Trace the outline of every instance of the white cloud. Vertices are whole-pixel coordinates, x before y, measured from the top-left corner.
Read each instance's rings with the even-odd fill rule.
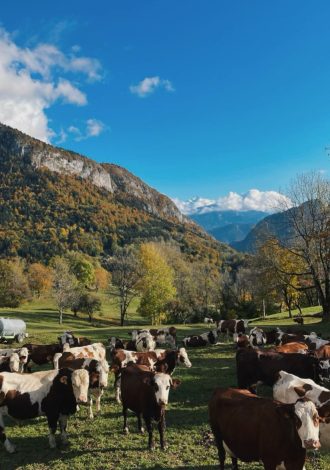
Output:
[[[171,82],[166,79],[161,79],[158,75],[153,77],[146,77],[136,85],[131,85],[129,89],[130,89],[131,93],[136,95],[142,98],[146,97],[150,95],[156,91],[156,89],[162,88],[169,92],[175,92],[174,88]]]
[[[99,80],[101,76],[101,65],[96,59],[85,57],[77,57],[73,51],[66,55],[55,46],[51,44],[40,44],[33,48],[27,48],[19,47],[4,29],[0,29],[0,122],[7,124],[43,141],[49,141],[55,133],[49,126],[46,110],[58,101],[80,106],[86,105],[87,101],[86,94],[79,89],[76,85],[63,76],[68,73],[82,76],[89,81]],[[63,135],[60,131],[59,139],[62,143]]]
[[[66,131],[74,136],[74,140],[79,141],[85,140],[91,137],[96,137],[108,129],[106,125],[102,121],[92,118],[91,118],[86,121],[84,125],[85,127],[84,131],[75,126],[70,126]]]
[[[288,208],[292,205],[290,200],[286,196],[275,191],[261,191],[257,189],[252,189],[242,195],[235,192],[229,192],[228,195],[214,199],[208,199],[197,197],[192,198],[186,201],[182,201],[175,198],[173,200],[182,213],[189,215],[200,213],[198,214],[216,211],[222,211],[229,210],[242,211],[253,210],[271,213],[279,211],[282,205],[285,204]]]

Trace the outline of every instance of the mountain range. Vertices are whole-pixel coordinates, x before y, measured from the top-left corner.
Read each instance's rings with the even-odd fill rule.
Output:
[[[227,211],[216,211],[197,213],[190,215],[190,218],[200,225],[215,238],[220,241],[231,244],[243,240],[257,223],[268,215],[267,213],[253,210],[241,211],[225,210]]]
[[[141,241],[169,241],[175,244],[192,259],[209,259],[215,262],[233,252],[229,247],[216,241],[195,223],[183,215],[172,201],[149,186],[140,179],[122,167],[108,163],[99,163],[76,153],[49,145],[7,126],[0,124],[0,193],[2,208],[0,215],[0,256],[20,256],[32,261],[39,260],[45,261],[57,254],[62,254],[67,250],[77,250],[92,256],[102,256],[112,253],[116,246]]]

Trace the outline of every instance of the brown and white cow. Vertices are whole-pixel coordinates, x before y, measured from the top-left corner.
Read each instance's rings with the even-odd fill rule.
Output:
[[[273,470],[283,468],[294,470],[303,470],[306,453],[306,449],[316,449],[320,447],[319,436],[319,417],[313,401],[298,400],[295,404],[289,405],[279,403],[267,398],[262,398],[252,394],[248,390],[216,388],[209,404],[209,414],[210,422],[218,450],[220,469],[224,470],[226,452],[231,456],[233,468],[237,469],[237,459],[247,462],[258,461],[263,463],[265,470]]]
[[[248,324],[249,320],[244,320],[230,319],[228,320],[221,320],[217,322],[217,326],[218,334],[226,334],[228,339],[229,336],[233,336],[239,333],[245,333],[248,326]]]
[[[330,447],[330,392],[328,389],[317,384],[312,379],[302,379],[292,374],[290,374],[284,371],[280,371],[278,379],[273,388],[273,398],[283,403],[294,403],[301,398],[306,398],[312,401],[315,405],[321,418],[320,427],[320,440],[322,447],[329,449]]]
[[[330,359],[330,345],[324,345],[314,351],[315,356],[319,358],[320,359]]]
[[[19,355],[16,353],[12,353],[11,355],[5,356],[0,356],[0,372],[16,372],[16,373],[20,372],[21,366]]]
[[[208,332],[203,333],[199,335],[192,335],[185,337],[182,341],[185,347],[201,347],[205,346],[209,344],[213,345],[217,343],[218,339],[218,331],[214,329]]]
[[[274,348],[276,352],[289,353],[294,353],[307,354],[308,350],[308,345],[304,343],[297,342],[293,342],[291,343],[287,343],[283,345]]]
[[[50,432],[49,437],[49,443],[51,448],[56,448],[55,433],[59,422],[62,443],[67,445],[67,434],[66,432],[68,416],[74,414],[77,407],[77,403],[87,403],[88,397],[89,376],[87,371],[81,369],[74,371],[70,369],[62,369],[43,372],[38,372],[31,374],[20,374],[4,372],[0,374],[0,440],[4,445],[7,451],[11,453],[15,451],[15,446],[10,442],[5,433],[4,421],[3,417],[7,415],[17,420],[22,420],[34,418],[42,415],[46,415]]]
[[[63,353],[58,353],[54,355],[53,360],[53,364],[55,369],[59,369],[59,362],[62,357],[64,361],[75,359],[86,358],[95,359],[100,361],[105,360],[106,356],[106,349],[102,343],[93,343],[93,344],[80,347],[71,348],[66,343],[63,347]]]
[[[93,420],[93,396],[95,397],[96,403],[96,408],[97,412],[101,412],[101,398],[103,394],[103,390],[108,386],[108,382],[109,366],[106,360],[101,360],[99,361],[94,359],[88,358],[73,359],[72,357],[66,357],[65,354],[58,360],[58,368],[69,368],[74,370],[81,369],[87,370],[89,377],[89,418]]]
[[[146,367],[133,364],[122,370],[121,385],[121,392],[123,409],[124,425],[124,432],[128,434],[129,430],[127,424],[127,409],[132,411],[138,416],[138,427],[140,432],[144,431],[142,425],[142,416],[149,434],[148,445],[149,450],[154,449],[152,420],[157,421],[160,438],[160,445],[162,449],[166,449],[165,432],[165,409],[168,402],[170,388],[176,388],[180,385],[180,381],[172,378],[169,374],[165,373],[152,372]]]
[[[29,359],[29,357],[28,359],[29,353],[28,349],[24,346],[23,347],[14,349],[1,349],[0,352],[0,357],[8,357],[12,355],[14,353],[18,354],[20,362],[20,367],[19,372],[23,372],[23,371],[26,366]]]
[[[39,345],[39,344],[28,343],[23,346],[28,350],[28,356],[24,365],[24,370],[31,372],[31,362],[38,366],[47,364],[52,362],[55,354],[62,352],[63,347],[58,344]]]
[[[279,371],[284,370],[304,378],[310,378],[317,381],[321,379],[320,374],[323,373],[320,367],[321,365],[320,361],[316,358],[308,355],[298,354],[297,353],[289,354],[263,350],[258,350],[250,348],[237,350],[236,359],[237,382],[239,388],[254,388],[258,383],[262,383],[266,385],[273,386],[277,379]]]
[[[120,378],[122,369],[131,363],[147,366],[152,371],[161,372],[165,372],[172,375],[176,366],[182,365],[188,368],[192,366],[185,348],[180,348],[176,350],[172,350],[156,349],[155,351],[141,352],[143,353],[121,350],[117,350],[113,356],[111,368],[115,375],[115,382],[114,382],[116,401],[120,404]]]

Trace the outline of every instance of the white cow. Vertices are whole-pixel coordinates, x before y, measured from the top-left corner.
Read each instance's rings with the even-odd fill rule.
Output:
[[[20,368],[19,372],[23,373],[25,364],[28,362],[28,358],[29,354],[28,350],[25,346],[21,348],[11,349],[0,349],[0,357],[8,357],[12,355],[14,353],[18,354],[20,362]]]

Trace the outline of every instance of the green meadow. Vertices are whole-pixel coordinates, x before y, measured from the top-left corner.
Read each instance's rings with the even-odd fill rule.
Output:
[[[170,393],[170,403],[166,414],[168,449],[165,453],[158,448],[153,452],[147,451],[147,436],[138,433],[136,419],[132,414],[129,420],[130,434],[125,436],[122,432],[123,425],[120,406],[114,400],[113,377],[110,377],[108,389],[103,397],[101,414],[91,420],[87,418],[87,410],[84,406],[78,413],[69,419],[69,447],[51,450],[48,445],[48,428],[44,417],[22,423],[14,423],[7,418],[7,435],[17,447],[17,452],[12,455],[7,454],[2,446],[0,450],[0,470],[39,470],[52,469],[61,470],[68,469],[72,470],[89,469],[93,470],[170,469],[204,470],[217,468],[218,462],[216,449],[205,437],[209,431],[207,405],[213,390],[218,386],[236,386],[235,360],[235,352],[233,344],[224,342],[215,346],[189,350],[189,356],[193,365],[191,369],[177,368],[173,376],[182,379],[181,387]],[[58,324],[56,308],[49,299],[41,299],[17,309],[0,309],[0,316],[23,318],[27,323],[30,336],[28,341],[38,343],[56,342],[58,335],[66,329],[72,329],[76,334],[89,337],[92,341],[101,341],[105,343],[110,336],[116,335],[126,339],[132,327],[143,325],[142,319],[135,315],[133,307],[128,326],[122,328],[118,326],[118,317],[115,306],[107,301],[103,302],[103,309],[90,326],[85,317],[74,318],[71,313],[65,314],[63,326]],[[319,320],[307,315],[317,312],[319,308],[305,309],[306,330],[321,332],[325,338],[330,332],[330,328],[321,324]],[[287,314],[280,314],[252,323],[269,327],[294,325],[292,320],[287,319]],[[177,325],[179,341],[187,334],[197,333],[208,330],[208,326],[200,324],[191,325]],[[330,468],[330,451],[320,451],[319,469]],[[241,468],[250,470],[263,468],[258,464],[241,464]],[[312,470],[312,461],[308,459],[306,468]],[[156,444],[158,444],[158,433],[155,429]],[[230,459],[226,461],[230,469]]]

